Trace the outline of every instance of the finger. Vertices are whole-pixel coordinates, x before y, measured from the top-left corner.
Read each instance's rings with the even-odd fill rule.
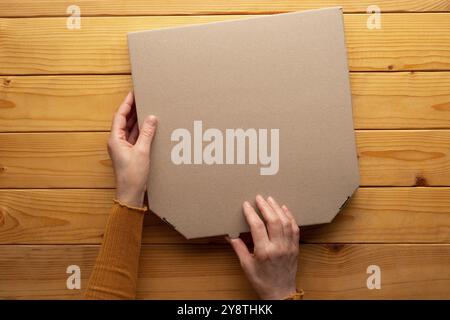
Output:
[[[127,121],[127,116],[131,110],[134,98],[133,97],[132,93],[130,92],[122,103],[119,107],[113,118],[111,132],[114,138],[115,137],[119,137],[117,136],[124,137],[125,136],[125,132]]]
[[[139,134],[139,129],[138,122],[135,122],[135,123],[133,127],[130,132],[128,139],[128,142],[133,145],[136,143],[137,138]]]
[[[298,225],[293,215],[286,205],[284,205],[283,204],[282,209],[286,216],[290,219],[292,227],[292,230],[294,238],[298,244],[300,237],[300,230]]]
[[[238,257],[242,265],[243,264],[244,264],[252,257],[245,243],[243,242],[241,238],[229,239],[228,237],[227,240],[230,244]]]
[[[279,204],[275,201],[275,199],[270,196],[267,199],[267,201],[272,208],[274,212],[278,215],[281,221],[284,236],[290,239],[287,240],[291,240],[292,234],[292,226],[291,221],[286,215],[283,211]]]
[[[268,234],[270,241],[276,241],[282,239],[283,235],[283,231],[282,227],[281,220],[271,207],[261,195],[257,195],[256,199],[256,203],[259,209],[267,224]]]
[[[133,107],[130,112],[129,119],[128,117],[126,128],[128,129],[126,130],[131,130],[136,122],[137,122],[137,114],[135,109]]]
[[[134,96],[132,92],[129,92],[119,107],[117,113],[118,113],[126,117],[130,112],[133,106],[134,102]]]
[[[127,120],[129,120],[132,115],[136,113],[136,107],[134,101],[134,96],[132,96],[133,98],[133,100],[127,100],[128,96],[128,94],[124,102],[122,103],[125,103],[131,106],[131,109],[127,116]]]
[[[126,139],[126,117],[116,112],[113,118],[111,130],[111,138],[114,139]]]
[[[296,221],[293,215],[290,211],[286,205],[282,205],[282,209],[284,214],[290,219],[293,224],[297,225]]]
[[[137,116],[136,111],[132,109],[130,112],[129,117],[127,121],[125,132],[126,134],[126,139],[129,143],[130,141],[130,137],[131,131],[137,122]]]
[[[132,91],[130,91],[127,95],[122,103],[123,104],[125,104],[131,107],[133,106],[134,102],[134,95]]]
[[[254,244],[254,246],[264,246],[269,240],[266,228],[264,223],[250,204],[249,202],[245,201],[243,205],[243,209],[244,215],[249,226]]]
[[[149,153],[150,151],[151,143],[155,134],[157,125],[157,120],[155,116],[151,115],[144,120],[144,121],[141,127],[140,132],[135,145],[142,150]]]

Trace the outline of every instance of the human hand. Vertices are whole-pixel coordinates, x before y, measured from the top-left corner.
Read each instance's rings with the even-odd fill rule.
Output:
[[[243,211],[248,224],[249,224],[254,244],[254,252],[250,253],[245,243],[239,238],[228,240],[239,258],[242,267],[248,279],[261,299],[282,299],[296,293],[296,277],[298,262],[299,242],[300,230],[292,214],[286,206],[279,206],[277,202],[272,198],[268,196],[267,201],[259,194],[256,198],[256,203],[266,223],[263,222],[254,209],[246,200],[243,205]]]
[[[151,143],[156,131],[157,121],[155,116],[148,116],[144,121],[139,132],[133,93],[130,91],[120,106],[114,116],[108,143],[108,151],[112,161],[116,179],[116,199],[122,203],[133,206],[142,208],[149,174],[150,162],[150,153]]]

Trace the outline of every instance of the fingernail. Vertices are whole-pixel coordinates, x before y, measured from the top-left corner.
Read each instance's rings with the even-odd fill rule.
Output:
[[[282,205],[282,209],[284,210],[288,210],[287,209],[286,205]]]
[[[150,115],[148,119],[150,124],[153,125],[155,125],[157,121],[156,117],[154,115]]]
[[[248,207],[246,208],[250,207],[250,203],[247,201],[245,201],[243,205],[245,206],[243,207]]]
[[[257,201],[258,200],[264,200],[262,196],[259,194],[256,196]]]
[[[267,201],[274,202],[274,200],[270,195],[267,199],[269,200]]]

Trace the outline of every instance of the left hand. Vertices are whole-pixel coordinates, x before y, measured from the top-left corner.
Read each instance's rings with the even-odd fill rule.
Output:
[[[152,141],[156,131],[157,122],[156,117],[152,115],[147,117],[144,121],[140,130],[138,125],[133,93],[130,92],[118,109],[114,116],[108,144],[108,151],[112,161],[116,179],[116,199],[127,205],[138,207],[142,207],[148,179],[150,167],[150,150]]]

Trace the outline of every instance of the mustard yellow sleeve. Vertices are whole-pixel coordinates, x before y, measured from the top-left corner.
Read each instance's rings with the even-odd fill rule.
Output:
[[[126,206],[115,201],[113,205],[112,210],[107,222],[103,241],[95,264],[90,277],[85,294],[85,299],[135,299],[136,295],[136,287],[143,225],[144,215],[147,208],[135,208]]]
[[[304,290],[302,289],[298,290],[297,288],[297,291],[289,296],[283,299],[284,300],[303,300],[304,292]]]

